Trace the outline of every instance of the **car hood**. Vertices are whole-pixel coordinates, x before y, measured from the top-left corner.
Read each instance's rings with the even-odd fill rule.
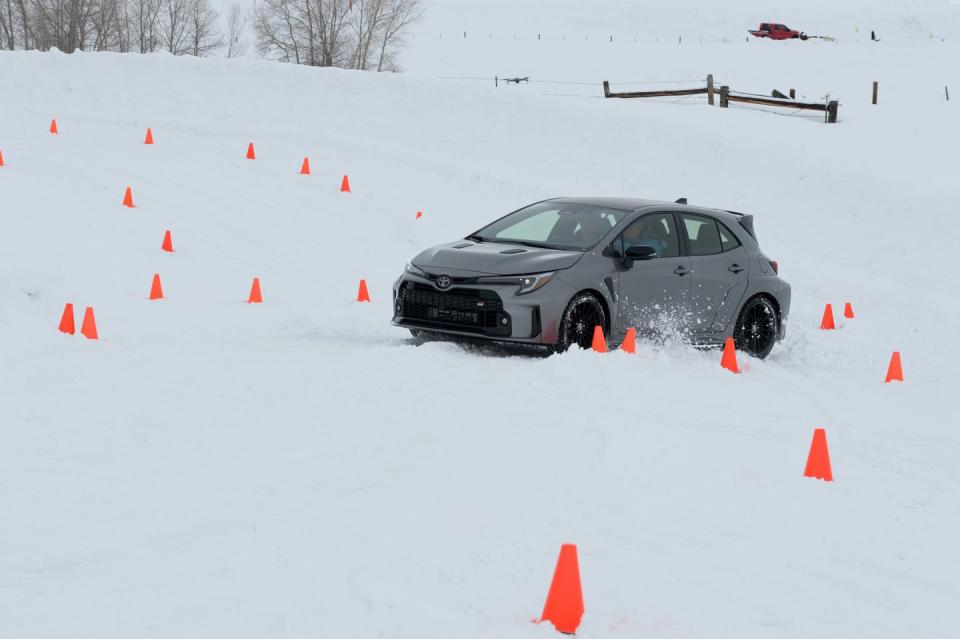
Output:
[[[565,269],[574,265],[584,254],[579,251],[573,251],[538,248],[514,244],[489,242],[478,243],[468,240],[461,240],[436,246],[422,252],[413,259],[412,263],[419,268],[431,274],[447,274],[453,276],[467,277],[483,275],[508,275],[531,274]]]

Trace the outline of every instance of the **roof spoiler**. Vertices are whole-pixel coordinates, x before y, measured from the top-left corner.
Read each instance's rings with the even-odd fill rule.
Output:
[[[742,213],[735,211],[728,211],[727,212],[738,217],[739,224],[748,232],[750,236],[757,240],[756,234],[754,228],[754,216],[752,215]]]

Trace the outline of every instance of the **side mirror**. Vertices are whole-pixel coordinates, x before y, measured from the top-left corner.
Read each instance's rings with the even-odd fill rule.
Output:
[[[647,260],[658,257],[658,253],[652,246],[640,244],[638,245],[630,246],[626,251],[626,258],[634,260]]]

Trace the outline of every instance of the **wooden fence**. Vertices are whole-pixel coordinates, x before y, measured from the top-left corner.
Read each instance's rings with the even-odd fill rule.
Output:
[[[730,102],[738,102],[799,110],[821,111],[825,113],[825,122],[830,123],[836,123],[839,103],[835,100],[822,103],[801,102],[796,100],[753,95],[731,91],[730,86],[722,85],[719,91],[719,107],[728,108]],[[631,92],[611,92],[608,80],[603,82],[604,98],[638,98],[684,96],[703,94],[707,95],[708,104],[713,105],[715,92],[712,74],[707,76],[706,86],[701,88]],[[790,93],[791,98],[795,97],[795,92],[791,88]],[[774,95],[784,95],[775,91]]]

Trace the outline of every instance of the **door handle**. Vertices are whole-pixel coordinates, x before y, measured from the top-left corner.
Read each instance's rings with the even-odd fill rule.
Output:
[[[738,273],[744,270],[744,267],[742,267],[737,264],[734,264],[729,267],[728,268],[729,271],[734,273]]]
[[[690,268],[683,266],[678,266],[673,272],[678,275],[682,276],[690,272],[691,270]]]

